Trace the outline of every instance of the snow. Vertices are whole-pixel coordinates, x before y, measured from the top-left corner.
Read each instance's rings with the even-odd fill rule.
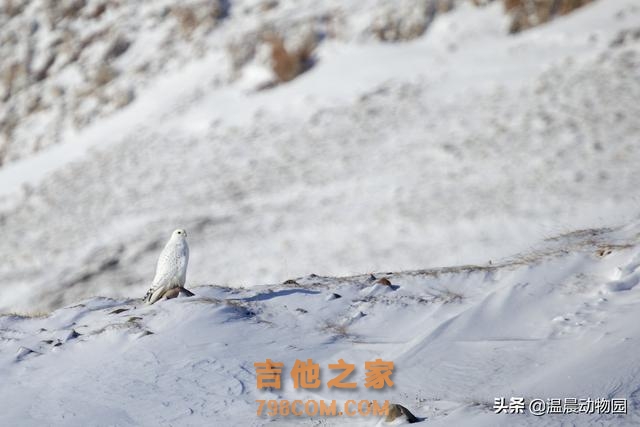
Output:
[[[17,102],[20,111],[35,92],[55,107],[25,116],[17,128],[11,154],[0,167],[0,323],[0,425],[388,425],[377,418],[282,419],[256,416],[257,399],[389,399],[436,426],[638,425],[638,292],[640,280],[639,165],[640,161],[640,37],[634,36],[640,10],[635,0],[601,0],[518,35],[507,35],[508,20],[499,1],[480,8],[459,1],[452,12],[437,15],[422,36],[385,43],[374,36],[379,20],[408,18],[404,25],[421,25],[415,1],[307,2],[303,5],[283,0],[274,8],[253,0],[234,2],[228,15],[185,36],[166,2],[118,3],[95,22],[84,18],[98,3],[90,0],[79,21],[67,23],[83,37],[121,21],[132,45],[110,63],[119,70],[118,77],[65,116],[53,93],[56,85],[84,87],[117,34],[109,32],[86,47],[76,65],[51,67],[51,78],[26,89]],[[286,374],[296,359],[319,362],[327,381],[326,365],[342,359],[357,366],[357,390],[295,390],[287,374],[282,391],[257,390],[254,363],[268,359],[284,362]],[[196,294],[143,307],[139,299],[148,290],[161,246],[172,229],[186,228],[191,253],[186,286]],[[627,398],[630,414],[545,416],[493,414],[494,397],[536,398]],[[265,44],[255,34],[272,27],[293,45],[311,30],[323,35],[315,51],[314,66],[291,81],[264,88],[274,79]],[[378,358],[395,362],[394,388],[374,392],[363,387],[363,363]],[[57,29],[44,26],[38,33],[33,67],[45,64],[47,47],[55,43]],[[24,12],[14,21],[0,14],[2,40],[26,28]],[[116,109],[113,103],[128,88],[136,88],[133,102]],[[14,59],[27,47],[6,44],[0,50]],[[47,4],[33,1],[28,12],[40,20]],[[243,44],[255,50],[241,61]],[[11,109],[0,106],[0,122]],[[75,96],[65,91],[63,105]]]
[[[305,276],[288,284],[239,289],[211,285],[192,288],[195,297],[180,297],[145,307],[140,300],[88,299],[37,319],[7,315],[0,318],[0,370],[2,377],[3,424],[31,426],[46,424],[88,425],[387,425],[378,417],[276,418],[255,415],[258,399],[388,400],[403,405],[430,425],[488,426],[511,425],[592,425],[634,425],[638,423],[638,367],[635,355],[640,349],[640,331],[636,319],[640,295],[637,288],[606,290],[617,270],[638,274],[640,222],[614,230],[588,230],[551,239],[532,250],[496,264],[341,277]],[[628,398],[628,415],[558,415],[493,414],[493,398],[502,396],[532,398]],[[305,361],[310,358],[320,365],[323,384],[333,376],[326,366],[340,359],[356,365],[356,389],[294,389],[289,372],[296,359]],[[394,362],[393,387],[380,390],[365,389],[363,363],[379,358]],[[254,363],[268,359],[284,363],[281,390],[258,390]],[[376,282],[384,276],[394,288]]]
[[[628,223],[637,216],[638,108],[637,42],[631,38],[621,46],[610,45],[638,13],[631,1],[596,2],[572,14],[516,36],[505,35],[505,17],[498,3],[479,9],[466,4],[437,17],[424,36],[404,43],[376,43],[369,39],[330,39],[318,46],[316,66],[289,83],[259,91],[247,90],[247,78],[226,81],[228,62],[216,48],[181,67],[173,66],[138,89],[135,101],[123,109],[69,135],[60,143],[0,168],[1,226],[5,237],[0,248],[0,280],[13,286],[0,289],[0,308],[7,310],[50,310],[92,295],[121,298],[146,292],[157,254],[156,245],[171,228],[186,227],[194,253],[189,274],[190,283],[238,286],[279,282],[303,274],[339,275],[488,262],[525,249],[546,237],[575,229]],[[225,22],[221,31],[241,31]]]

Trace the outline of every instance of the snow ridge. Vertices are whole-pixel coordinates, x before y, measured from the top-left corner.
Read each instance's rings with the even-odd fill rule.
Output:
[[[256,417],[256,399],[386,399],[403,405],[432,425],[486,426],[513,425],[515,415],[493,414],[493,397],[557,398],[628,398],[629,415],[566,415],[561,420],[572,425],[635,425],[640,419],[637,413],[639,371],[634,356],[640,348],[640,328],[635,320],[640,302],[637,287],[612,285],[639,273],[640,223],[621,228],[581,231],[551,239],[536,250],[493,264],[343,277],[306,276],[281,284],[242,289],[211,285],[193,289],[197,296],[176,298],[145,307],[139,299],[119,300],[97,297],[57,310],[44,317],[0,316],[0,371],[4,379],[0,389],[0,397],[6,406],[0,418],[5,425],[40,425],[45,422],[73,425],[198,425],[207,423],[230,425],[386,425],[382,419],[355,418],[295,419]],[[294,389],[288,374],[283,376],[282,390],[258,391],[253,363],[267,359],[284,362],[286,374],[296,360],[312,359],[322,367],[341,358],[358,366],[376,358],[395,361],[394,388],[374,392],[363,387],[364,372],[359,368],[353,378],[360,384],[357,389],[337,392],[324,386],[317,390]],[[520,414],[517,425],[539,425],[540,418]],[[547,414],[549,426],[558,420]]]

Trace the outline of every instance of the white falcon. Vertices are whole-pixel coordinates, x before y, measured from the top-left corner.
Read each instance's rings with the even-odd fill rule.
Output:
[[[186,276],[189,254],[189,248],[186,240],[187,232],[183,229],[177,229],[173,233],[161,253],[158,260],[154,279],[151,287],[143,299],[146,304],[153,304],[164,297],[168,299],[175,297],[182,291],[188,295],[194,295],[184,288]]]

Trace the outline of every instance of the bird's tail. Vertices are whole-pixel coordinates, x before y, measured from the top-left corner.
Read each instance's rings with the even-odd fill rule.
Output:
[[[180,293],[188,297],[189,297],[196,295],[187,289],[183,287],[180,287]]]
[[[152,286],[147,292],[143,299],[143,302],[148,303],[149,303],[152,296],[155,290],[154,286],[153,288]]]

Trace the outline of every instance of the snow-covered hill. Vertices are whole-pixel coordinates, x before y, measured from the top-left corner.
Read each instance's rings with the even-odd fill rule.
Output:
[[[269,68],[257,57],[245,64],[235,78],[217,79],[229,69],[224,33],[250,31],[257,15],[237,9],[208,32],[193,34],[212,44],[189,61],[176,54],[175,61],[136,87],[136,98],[119,112],[98,120],[34,155],[14,161],[0,168],[0,284],[0,310],[47,311],[93,295],[122,298],[145,294],[152,275],[159,247],[173,228],[186,227],[193,254],[187,279],[191,285],[212,283],[233,286],[280,282],[303,274],[343,275],[494,261],[526,248],[548,236],[575,229],[627,222],[638,214],[640,82],[638,20],[640,9],[635,0],[597,1],[569,15],[517,35],[507,35],[508,18],[499,2],[480,9],[464,1],[452,12],[437,16],[422,36],[403,43],[385,43],[363,36],[380,10],[363,5],[344,11],[343,37],[326,37],[314,52],[314,66],[294,80],[266,90],[253,90]],[[296,33],[294,4],[284,2],[264,16]],[[137,42],[113,60],[124,66],[138,57]],[[130,13],[150,18],[164,19],[148,5]],[[159,28],[173,35],[175,15],[170,14]],[[315,16],[337,2],[312,2]],[[101,42],[83,53],[97,55],[109,44]],[[389,2],[378,2],[385,11]]]
[[[0,426],[388,425],[379,417],[273,417],[256,414],[259,399],[385,401],[401,404],[427,424],[438,426],[628,426],[640,424],[640,326],[640,198],[640,6],[636,0],[597,0],[564,17],[565,7],[590,3],[586,0],[555,2],[557,11],[519,10],[523,2],[424,0],[309,1],[277,0],[170,0],[129,2],[114,0],[11,0],[0,6],[0,314]],[[161,245],[174,228],[187,228],[191,254],[186,286],[196,294],[143,307],[139,298],[148,290]],[[626,414],[605,413],[549,415],[494,414],[495,398],[599,400],[626,399]],[[320,364],[323,386],[316,390],[294,388],[289,373],[296,359]],[[364,387],[366,361],[393,361],[393,387],[375,391]],[[284,362],[282,390],[258,390],[254,362]],[[326,366],[342,360],[355,366],[356,389],[330,390],[325,383],[334,376]]]
[[[243,78],[259,85],[279,80],[286,81],[296,76],[310,64],[296,63],[325,40],[352,42],[360,40],[399,41],[418,37],[424,32],[438,11],[452,7],[454,0],[371,0],[348,3],[332,0],[317,1],[239,0],[163,0],[128,2],[103,0],[10,0],[0,7],[0,99],[4,104],[0,112],[0,165],[16,161],[49,146],[65,141],[69,133],[83,128],[132,103],[155,78],[174,72],[206,55],[214,55],[218,64],[210,68],[204,83],[211,87],[222,87],[246,74]],[[284,47],[281,66],[271,67],[268,63],[272,44]]]
[[[621,228],[583,230],[549,239],[537,248],[500,263],[338,278],[310,275],[282,285],[240,289],[209,285],[192,288],[197,296],[160,302],[152,306],[141,306],[140,300],[88,299],[36,319],[10,315],[0,316],[0,424],[16,426],[64,425],[68,426],[307,425],[387,425],[381,418],[256,416],[259,399],[320,400],[374,399],[400,403],[432,426],[631,426],[640,423],[640,325],[637,321],[640,303],[640,223]],[[535,399],[627,399],[627,415],[596,414],[544,415],[494,413],[494,397]],[[323,384],[333,377],[326,366],[341,359],[357,366],[352,379],[359,387],[338,392],[323,385],[318,390],[294,389],[289,372],[296,360],[319,362]],[[364,362],[377,359],[394,362],[393,387],[375,391],[364,387]],[[255,362],[284,362],[281,390],[257,390]]]

